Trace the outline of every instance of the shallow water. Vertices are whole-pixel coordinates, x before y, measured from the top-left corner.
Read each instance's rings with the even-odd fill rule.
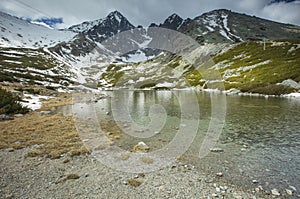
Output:
[[[291,189],[297,194],[300,189],[299,183],[300,147],[300,100],[293,99],[240,96],[227,96],[220,94],[214,94],[202,92],[188,91],[106,91],[102,93],[112,97],[99,100],[94,106],[94,111],[99,121],[114,121],[122,131],[121,138],[114,143],[125,150],[129,150],[140,141],[145,142],[150,148],[150,152],[158,150],[164,147],[173,140],[178,139],[176,135],[182,130],[182,136],[177,144],[179,149],[181,145],[189,145],[188,149],[183,156],[186,161],[193,164],[202,171],[212,173],[222,172],[226,180],[248,187],[255,187],[259,185],[268,190],[276,188],[282,192],[286,189]],[[214,147],[222,148],[225,152],[217,153],[210,152],[203,158],[199,159],[199,150],[207,136],[209,125],[215,129],[214,134],[208,134],[218,141]],[[194,135],[191,143],[184,141]],[[65,108],[64,112],[70,112],[70,108]],[[188,131],[193,131],[197,126],[195,134]],[[219,127],[223,127],[223,121],[224,126],[219,133]],[[216,116],[218,120],[212,122]],[[254,184],[253,180],[259,182]]]

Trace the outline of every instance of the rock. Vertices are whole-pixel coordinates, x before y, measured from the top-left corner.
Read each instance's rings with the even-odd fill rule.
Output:
[[[290,79],[286,80],[282,81],[284,82],[278,83],[279,85],[283,85],[291,87],[296,89],[300,89],[300,84]]]
[[[9,152],[14,152],[14,148],[7,148],[6,151]]]
[[[289,188],[290,188],[294,191],[298,191],[297,190],[294,186],[290,185]]]
[[[212,197],[217,197],[218,196],[215,192],[214,194],[213,192]]]
[[[218,187],[216,187],[216,192],[220,192],[222,190]]]
[[[259,182],[256,180],[252,180],[252,184],[253,183],[255,184]]]
[[[276,189],[272,189],[271,191],[272,195],[279,196],[280,196],[280,194],[278,190]]]
[[[262,186],[260,184],[258,187],[262,192],[264,190]]]
[[[240,93],[241,91],[237,89],[233,88],[229,89],[226,93],[228,95],[236,95]]]
[[[210,148],[209,150],[212,152],[223,152],[224,150],[220,148]]]
[[[14,117],[23,117],[25,115],[21,114],[15,114]]]
[[[13,120],[14,118],[13,117],[2,114],[1,116],[0,114],[0,121],[9,120]]]
[[[288,189],[286,189],[286,193],[289,195],[292,195],[293,194],[292,190]]]
[[[52,113],[51,111],[39,111],[41,112],[37,112],[37,114],[42,115],[48,115]]]
[[[135,145],[131,151],[131,152],[135,152],[140,151],[145,152],[149,150],[150,149],[144,142],[140,142],[136,145]]]
[[[221,177],[223,176],[223,173],[221,172],[217,173],[216,172],[216,176]]]

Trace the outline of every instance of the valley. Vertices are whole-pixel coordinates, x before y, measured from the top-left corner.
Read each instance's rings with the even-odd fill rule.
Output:
[[[174,13],[158,24],[152,22],[149,26],[133,25],[120,11],[112,11],[106,17],[73,25],[64,29],[52,29],[26,21],[0,11],[0,99],[0,195],[7,198],[128,198],[299,198],[299,171],[300,61],[300,26],[277,22],[225,9],[216,9],[191,18],[185,19]]]

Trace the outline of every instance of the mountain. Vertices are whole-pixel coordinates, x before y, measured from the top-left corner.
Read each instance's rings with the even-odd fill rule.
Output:
[[[89,87],[98,88],[122,87],[131,88],[182,88],[192,86],[207,88],[213,88],[213,82],[223,82],[226,89],[236,88],[242,90],[252,90],[255,85],[262,89],[270,84],[275,85],[289,79],[298,82],[300,77],[298,54],[299,49],[300,27],[295,25],[279,23],[222,9],[205,13],[193,19],[183,19],[176,14],[171,14],[164,22],[157,25],[153,23],[148,27],[134,26],[118,11],[112,12],[105,18],[79,24],[62,31],[51,30],[41,26],[35,25],[3,13],[1,19],[2,39],[0,43],[1,70],[0,75],[1,81],[19,81],[26,84],[31,83],[62,87],[78,83]],[[210,72],[221,74],[222,80],[204,77],[198,70],[208,58],[213,58],[213,65],[207,66]],[[192,65],[186,58],[175,54],[176,46],[183,51],[192,52],[189,58],[205,55],[202,61]],[[168,33],[176,33],[174,30],[189,36],[184,39]],[[266,41],[265,45],[268,51],[264,51],[262,39]],[[195,40],[201,45],[192,44]],[[188,40],[192,45],[185,46]],[[45,41],[37,42],[45,37]],[[55,41],[49,38],[55,37]]]
[[[228,43],[247,41],[256,41],[266,39],[272,40],[281,39],[300,39],[299,30],[300,32],[300,27],[298,26],[270,21],[253,16],[232,12],[230,10],[220,9],[205,13],[193,19],[186,19],[178,30],[192,37],[201,43],[211,43],[230,42]]]
[[[0,35],[0,47],[16,47],[33,48],[50,47],[62,42],[67,41],[73,37],[75,33],[68,31],[61,31],[52,29],[39,25],[30,23],[26,21],[10,15],[2,12],[0,12],[0,26],[1,30]]]
[[[159,27],[166,28],[174,30],[178,30],[182,24],[184,20],[178,15],[175,13],[174,13],[165,20],[164,23],[160,24]]]
[[[84,23],[70,27],[69,29],[79,33],[73,38],[73,39],[67,42],[63,42],[50,49],[52,51],[61,56],[68,53],[71,57],[73,56],[77,57],[81,56],[85,56],[90,53],[98,47],[101,46],[100,43],[117,34],[118,33],[136,28],[118,11],[114,11],[109,14],[106,18]],[[133,34],[142,36],[142,30],[137,29]],[[100,53],[105,53],[101,49],[97,48],[102,52]]]
[[[148,27],[160,27],[178,31],[192,37],[201,44],[214,43],[231,43],[247,41],[257,41],[265,39],[273,40],[280,39],[300,39],[299,32],[299,26],[279,23],[263,19],[253,16],[232,12],[229,10],[221,9],[205,13],[193,19],[183,19],[175,13],[170,16],[160,25],[152,24]],[[131,49],[146,48],[157,41],[155,40],[160,36],[151,34],[147,29],[140,26],[137,28],[130,23],[120,12],[114,11],[105,18],[72,26],[68,30],[78,33],[75,37],[69,41],[60,43],[49,49],[59,56],[67,56],[69,60],[80,60],[84,57],[93,52],[98,51],[97,54],[104,54],[103,59],[105,59],[107,52],[107,47],[111,54],[118,52],[123,52],[122,49],[129,49],[126,53]],[[114,36],[114,44],[105,46],[103,51],[103,44],[116,34],[126,32],[126,34],[118,34],[123,36],[122,41]],[[154,56],[158,54],[158,51],[152,52],[141,50],[149,56]],[[131,34],[129,30],[133,30]]]

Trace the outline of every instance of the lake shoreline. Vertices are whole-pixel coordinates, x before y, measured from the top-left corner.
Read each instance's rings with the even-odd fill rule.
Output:
[[[229,183],[223,176],[227,175],[226,171],[222,173],[217,172],[211,173],[196,169],[193,165],[183,161],[176,161],[171,165],[154,172],[139,174],[135,174],[120,172],[110,168],[100,163],[91,155],[87,153],[73,152],[69,149],[58,156],[53,157],[45,155],[33,154],[33,157],[28,157],[29,153],[39,147],[39,145],[34,144],[28,146],[19,148],[5,147],[0,150],[0,171],[2,178],[0,185],[0,193],[7,198],[35,198],[40,197],[65,198],[72,197],[81,198],[85,197],[108,198],[176,198],[240,198],[277,198],[288,195],[282,191],[278,197],[276,190],[264,190],[260,188],[257,182],[253,182],[253,188],[248,188],[235,184]],[[51,111],[43,114],[42,118],[46,119],[52,117],[59,119],[54,122],[64,121],[65,116],[59,115],[50,110],[58,107],[72,104],[72,94],[58,94],[58,96],[44,101],[41,109],[23,117],[23,124],[33,120],[32,115],[38,114],[44,111]],[[45,128],[38,123],[36,129]],[[56,127],[56,122],[51,125]],[[38,121],[39,117],[33,117]],[[14,126],[18,129],[18,123]],[[16,144],[22,144],[21,141]]]

